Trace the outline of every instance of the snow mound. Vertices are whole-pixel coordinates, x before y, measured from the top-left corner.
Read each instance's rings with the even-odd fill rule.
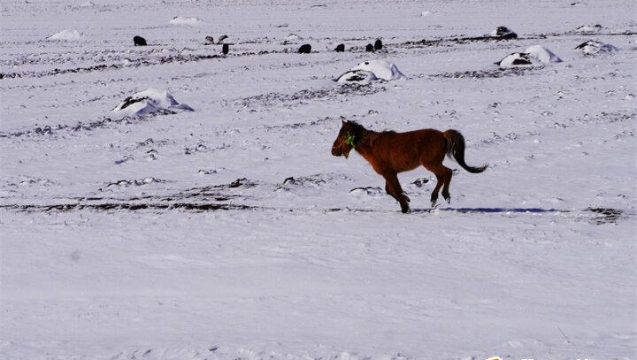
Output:
[[[70,30],[63,30],[55,34],[54,34],[47,38],[47,39],[52,40],[76,40],[81,39],[82,35],[78,30],[72,29]]]
[[[490,36],[502,38],[506,39],[510,39],[517,38],[517,34],[513,31],[505,26],[499,26],[489,34]]]
[[[161,90],[151,88],[138,92],[128,97],[114,109],[111,111],[116,115],[121,117],[132,116],[143,116],[151,114],[174,114],[178,111],[194,111],[194,109],[185,104],[179,104],[167,90]]]
[[[501,68],[529,67],[536,66],[540,66],[545,64],[562,62],[561,58],[546,48],[540,45],[529,46],[524,52],[512,53],[494,64],[498,65]]]
[[[176,16],[168,22],[172,23],[170,24],[177,25],[196,25],[204,21],[196,17],[186,17]]]
[[[529,54],[525,53],[516,52],[508,55],[504,58],[495,64],[504,69],[508,68],[523,67],[528,67],[535,66]]]
[[[595,34],[601,32],[603,28],[601,25],[597,24],[593,25],[584,25],[577,28],[571,31],[570,33],[583,34]]]
[[[299,41],[303,39],[302,37],[297,34],[291,33],[290,34],[284,37],[282,43],[284,45],[294,44],[299,42]]]
[[[88,1],[79,6],[84,7],[94,7],[95,5],[96,4],[90,1]]]
[[[545,64],[552,63],[558,63],[562,62],[562,59],[552,52],[546,48],[540,45],[529,46],[525,51],[525,53],[529,54],[531,58]]]
[[[379,80],[372,72],[363,70],[350,70],[341,75],[336,81],[339,83],[349,83],[368,84],[375,80]]]
[[[390,80],[394,80],[407,77],[393,64],[387,61],[378,59],[379,60],[371,60],[365,61],[359,64],[352,68],[347,72],[339,77],[337,81],[341,82],[340,79],[345,75],[353,72],[359,70],[368,72],[372,74],[375,78],[389,81]],[[356,74],[361,76],[361,73]]]
[[[619,49],[613,45],[594,40],[589,40],[575,47],[575,49],[579,50],[585,55],[591,56],[592,55],[597,55],[601,53],[612,53],[618,51]]]

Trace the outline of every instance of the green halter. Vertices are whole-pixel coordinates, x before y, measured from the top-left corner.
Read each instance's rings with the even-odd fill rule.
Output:
[[[355,148],[355,146],[354,142],[355,138],[354,135],[348,134],[345,139],[345,143],[349,145],[353,148]]]

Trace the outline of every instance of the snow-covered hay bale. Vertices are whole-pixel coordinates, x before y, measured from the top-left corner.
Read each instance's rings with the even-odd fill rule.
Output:
[[[570,32],[570,33],[581,34],[596,34],[602,31],[603,27],[599,24],[594,24],[596,25],[584,25],[577,28],[571,31]]]
[[[138,92],[128,97],[115,108],[111,111],[118,117],[135,116],[143,116],[153,114],[174,114],[180,111],[194,111],[194,109],[187,105],[178,103],[170,93],[166,90],[161,90],[151,88]]]
[[[350,69],[350,71],[355,70],[361,70],[371,72],[377,79],[388,80],[394,80],[407,77],[397,68],[396,65],[387,61],[378,59],[376,60],[371,60],[365,61],[361,63]]]
[[[525,53],[529,54],[531,58],[545,64],[562,62],[561,58],[546,48],[540,45],[529,46],[525,51]]]
[[[339,83],[351,83],[364,84],[368,84],[373,81],[379,79],[372,72],[363,70],[350,70],[340,76],[336,81]]]
[[[59,32],[48,37],[47,39],[52,40],[79,40],[82,36],[82,35],[78,30],[72,29],[66,29],[68,30],[63,30]]]
[[[509,28],[505,26],[499,26],[489,34],[493,37],[496,37],[506,39],[513,39],[518,37],[516,33],[512,30]]]
[[[535,66],[530,56],[526,53],[517,52],[508,55],[500,61],[495,63],[498,66],[503,69],[521,67],[530,67]]]
[[[594,40],[589,40],[583,43],[574,48],[581,51],[583,55],[590,56],[606,53],[613,53],[618,51],[619,49],[612,44],[604,43]]]

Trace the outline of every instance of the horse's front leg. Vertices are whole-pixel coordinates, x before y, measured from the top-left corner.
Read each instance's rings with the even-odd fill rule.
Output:
[[[390,192],[389,188],[389,184],[390,183],[386,182],[385,189],[386,193],[391,196],[394,197],[392,193]],[[410,198],[403,192],[403,197],[407,200],[405,201],[410,202]],[[399,201],[398,198],[397,200]]]
[[[381,174],[386,179],[386,184],[385,188],[386,192],[396,199],[400,204],[402,213],[406,213],[410,211],[409,205],[410,199],[405,195],[399,182],[396,173],[389,172]]]

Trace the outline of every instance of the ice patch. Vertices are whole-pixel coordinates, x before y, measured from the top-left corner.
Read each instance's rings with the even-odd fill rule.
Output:
[[[194,109],[185,104],[179,104],[167,90],[161,90],[150,88],[128,97],[114,109],[112,111],[115,115],[123,117],[130,116],[143,116],[151,114],[173,114],[179,111],[194,111]]]
[[[63,30],[55,34],[54,34],[47,38],[47,39],[52,40],[76,40],[81,39],[82,35],[78,30],[72,29],[70,30]]]
[[[185,17],[177,16],[172,19],[169,22],[174,25],[196,25],[204,21],[196,17]]]

